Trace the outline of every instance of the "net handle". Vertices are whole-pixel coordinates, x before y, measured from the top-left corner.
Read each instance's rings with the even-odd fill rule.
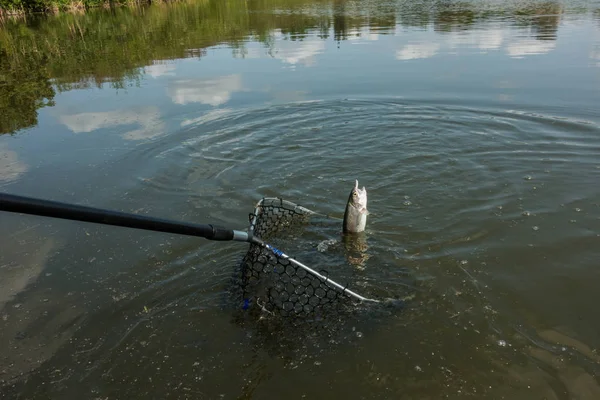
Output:
[[[211,240],[220,241],[226,241],[230,240],[253,243],[266,248],[278,256],[286,259],[346,293],[362,301],[378,301],[361,296],[329,279],[270,245],[253,235],[253,231],[247,232],[232,230],[210,224],[195,224],[132,214],[116,211],[71,204],[4,193],[0,193],[0,211],[41,216],[123,227],[201,237]]]
[[[132,214],[116,211],[71,204],[4,193],[0,193],[0,211],[26,214],[56,218],[132,228],[201,237],[211,240],[220,241],[227,241],[232,240],[260,244],[264,243],[247,232],[234,230],[210,224],[196,224]]]

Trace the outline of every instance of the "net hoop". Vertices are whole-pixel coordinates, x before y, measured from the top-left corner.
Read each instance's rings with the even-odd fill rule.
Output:
[[[249,289],[245,295],[244,303],[246,307],[253,301],[262,310],[272,314],[277,313],[296,316],[311,315],[324,309],[336,308],[358,302],[380,302],[360,295],[347,288],[349,286],[340,284],[300,262],[288,256],[271,245],[261,247],[255,244],[251,244],[243,260],[243,281]],[[281,230],[292,226],[300,222],[306,222],[311,216],[322,215],[307,208],[277,197],[266,197],[259,201],[250,217],[249,233],[265,240]]]

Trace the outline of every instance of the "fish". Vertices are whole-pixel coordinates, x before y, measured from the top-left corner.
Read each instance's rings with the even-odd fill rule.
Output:
[[[357,233],[365,231],[367,216],[369,213],[367,209],[367,192],[365,186],[361,190],[358,186],[358,180],[355,181],[355,186],[350,193],[345,210],[343,222],[343,233]]]

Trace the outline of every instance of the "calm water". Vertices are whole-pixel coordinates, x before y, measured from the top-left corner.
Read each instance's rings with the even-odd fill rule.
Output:
[[[600,399],[600,267],[600,2],[486,1],[208,1],[5,22],[0,29],[0,165],[1,191],[156,216],[245,229],[254,204],[264,196],[278,196],[339,218],[355,178],[368,189],[370,215],[360,248],[343,246],[339,221],[308,227],[290,247],[299,258],[317,269],[328,269],[360,293],[403,298],[404,306],[327,321],[324,330],[282,328],[276,321],[247,319],[231,300],[232,277],[247,245],[4,213],[0,213],[0,398],[144,398],[269,399],[334,398],[369,399]]]

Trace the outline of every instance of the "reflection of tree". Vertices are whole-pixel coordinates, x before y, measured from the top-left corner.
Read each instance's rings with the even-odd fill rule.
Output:
[[[13,132],[17,130],[37,125],[37,109],[48,105],[52,105],[55,92],[50,83],[47,71],[43,60],[36,58],[31,53],[24,55],[18,64],[13,63],[6,50],[0,47],[0,134]]]
[[[379,33],[384,34],[388,32],[393,32],[396,25],[397,4],[387,3],[382,4],[349,0],[334,0],[332,5],[334,40],[339,42],[361,34],[366,30],[375,30]]]
[[[328,17],[326,20],[321,22],[318,27],[318,37],[322,39],[326,39],[329,37],[329,33],[331,28],[331,23]]]
[[[471,29],[474,25],[492,19],[496,19],[500,16],[513,19],[517,26],[526,27],[530,27],[536,32],[535,38],[539,40],[555,40],[562,11],[562,6],[554,2],[549,2],[539,3],[532,5],[527,4],[512,10],[490,10],[483,8],[479,8],[476,3],[462,2],[455,2],[453,3],[445,3],[436,7],[433,15],[434,30],[438,32],[451,32]]]
[[[400,24],[405,27],[415,27],[424,28],[429,25],[431,18],[431,11],[434,5],[427,1],[401,0],[400,7],[400,11],[398,13],[398,19]]]
[[[345,12],[345,1],[341,0],[336,0],[333,4],[333,22],[334,36],[334,40],[338,42],[342,40],[346,40],[348,35],[346,34],[348,33],[347,16]]]
[[[541,40],[556,40],[558,28],[560,21],[560,15],[549,15],[535,18],[532,22],[532,27],[537,31],[536,39]]]
[[[563,8],[560,4],[552,2],[538,4],[536,7],[518,9],[520,10],[516,12],[519,23],[526,26],[531,26],[536,33],[535,36],[537,40],[555,40]],[[518,17],[526,17],[523,21]]]
[[[450,3],[439,8],[436,13],[434,19],[434,30],[438,32],[449,32],[469,29],[476,21],[477,17],[474,10],[463,3],[459,4],[455,3]]]
[[[256,0],[249,2],[234,0],[197,0],[188,3],[159,4],[149,7],[89,11],[82,15],[65,14],[41,20],[28,17],[27,23],[5,23],[0,26],[0,132],[10,132],[36,124],[36,108],[51,104],[54,94],[49,78],[59,91],[81,88],[110,86],[120,88],[139,82],[142,78],[142,68],[160,60],[206,56],[206,48],[223,43],[229,44],[240,57],[246,54],[245,45],[247,37],[262,43],[273,53],[277,31],[294,41],[309,37],[325,39],[333,35],[334,40],[339,42],[367,32],[388,33],[393,31],[398,23],[408,27],[433,27],[436,32],[449,32],[471,29],[488,21],[508,21],[513,25],[529,28],[537,40],[555,40],[563,6],[553,1],[517,5],[472,1],[406,0],[364,2],[360,0]],[[303,49],[308,53],[316,53],[316,48]],[[600,9],[593,14],[600,20]]]
[[[378,32],[380,32],[384,34],[388,32],[393,32],[397,23],[396,18],[396,14],[395,10],[391,9],[388,13],[381,13],[376,15],[370,16],[367,23],[370,28],[377,28]]]

